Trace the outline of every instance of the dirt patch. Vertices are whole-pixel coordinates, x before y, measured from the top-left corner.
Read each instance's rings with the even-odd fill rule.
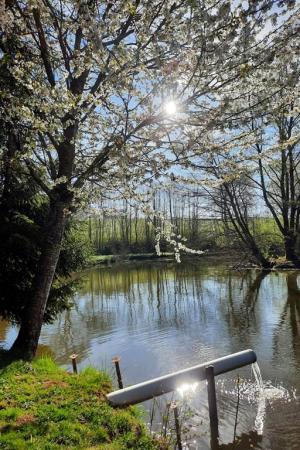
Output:
[[[35,421],[35,417],[31,414],[26,414],[22,416],[21,416],[16,419],[16,425],[19,426],[20,426],[31,423]]]
[[[49,389],[53,387],[57,387],[64,388],[68,387],[68,384],[66,382],[60,381],[51,380],[43,382],[42,387],[45,389]]]

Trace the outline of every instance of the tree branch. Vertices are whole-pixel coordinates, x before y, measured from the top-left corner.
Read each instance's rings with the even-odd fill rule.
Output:
[[[39,9],[35,8],[33,10],[33,15],[37,30],[39,39],[41,55],[44,65],[49,83],[53,88],[55,85],[55,79],[54,74],[50,61],[50,56],[47,43],[42,25],[40,15]]]

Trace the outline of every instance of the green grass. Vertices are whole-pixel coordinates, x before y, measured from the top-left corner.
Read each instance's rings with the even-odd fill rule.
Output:
[[[0,449],[15,450],[24,450],[87,449],[111,450],[128,449],[153,450],[166,448],[163,443],[157,441],[149,435],[142,421],[140,411],[136,408],[114,409],[107,403],[105,394],[111,390],[111,383],[107,374],[90,368],[86,369],[77,375],[71,374],[60,368],[49,358],[42,358],[31,363],[21,362],[15,362],[0,371]]]
[[[88,259],[88,263],[91,264],[102,264],[106,263],[115,262],[115,256],[113,255],[93,255]]]
[[[139,253],[133,254],[129,253],[124,255],[93,255],[89,258],[88,263],[91,265],[104,264],[109,263],[113,263],[120,260],[121,261],[127,261],[154,259],[165,258],[169,258],[174,257],[174,253],[166,253],[166,252],[161,254],[161,256],[159,256],[155,253]]]

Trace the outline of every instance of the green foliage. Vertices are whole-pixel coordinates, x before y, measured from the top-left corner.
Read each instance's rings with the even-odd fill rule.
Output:
[[[38,268],[39,258],[43,242],[43,231],[48,212],[48,202],[45,196],[39,193],[37,186],[28,184],[25,179],[19,180],[14,179],[10,184],[10,192],[1,198],[0,205],[0,310],[0,316],[13,322],[20,323],[32,293],[32,284]],[[50,322],[55,318],[58,312],[71,306],[70,299],[76,286],[74,280],[70,277],[71,273],[82,268],[90,254],[90,246],[84,232],[82,224],[77,224],[74,219],[66,228],[61,254],[50,293],[44,319],[45,322]]]
[[[68,276],[70,272],[74,272],[81,268],[85,266],[87,259],[91,256],[92,250],[92,245],[89,243],[86,230],[86,224],[81,221],[76,221],[76,218],[74,218],[67,228],[65,235],[59,260],[57,270],[60,276]]]
[[[94,219],[90,219],[82,224],[83,229],[85,229],[91,244],[98,255],[91,259],[91,262],[114,262],[115,258],[111,255],[119,255],[126,254],[129,260],[131,255],[137,255],[146,251],[149,258],[149,252],[155,253],[155,231],[153,225],[147,228],[146,223],[146,219],[142,218],[134,219],[127,218],[127,227],[129,231],[124,237],[123,218],[114,217],[116,218],[104,218],[100,221]],[[178,217],[173,220],[178,233],[186,238],[189,247],[210,252],[223,251],[228,249],[240,251],[242,244],[233,227],[228,228],[221,219],[215,219]],[[284,249],[282,236],[278,232],[274,219],[270,217],[256,217],[249,220],[249,225],[263,253],[267,257],[277,257],[284,254]],[[163,242],[161,248],[163,252],[168,252],[173,250]]]
[[[87,449],[91,448],[116,450],[129,449],[152,450],[162,448],[159,443],[148,435],[136,409],[131,407],[123,410],[115,409],[108,405],[105,395],[111,388],[110,378],[104,373],[89,368],[77,375],[73,375],[56,366],[52,360],[47,358],[43,358],[31,363],[15,362],[0,372],[0,393],[1,397],[0,406],[0,448],[6,450],[23,450],[27,449],[42,450],[48,449],[53,450],[62,448],[71,449]]]

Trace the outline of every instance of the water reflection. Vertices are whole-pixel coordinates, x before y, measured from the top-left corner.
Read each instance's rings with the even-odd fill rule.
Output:
[[[54,349],[59,362],[64,363],[72,352],[80,353],[83,364],[106,356],[109,361],[112,354],[125,353],[127,358],[131,344],[137,352],[129,357],[142,360],[144,350],[153,360],[163,349],[170,357],[167,365],[160,357],[159,368],[168,371],[191,362],[198,362],[200,357],[209,359],[244,348],[252,347],[257,350],[259,358],[265,361],[268,377],[272,378],[273,367],[281,364],[288,349],[290,361],[289,370],[294,372],[300,368],[299,323],[300,316],[299,289],[297,283],[298,272],[279,274],[253,271],[231,272],[222,266],[174,265],[147,265],[140,266],[112,267],[97,270],[84,274],[82,288],[75,300],[74,309],[61,315],[53,325],[44,327],[42,341]],[[136,379],[141,381],[146,374],[141,368]]]
[[[250,327],[257,328],[259,324],[260,317],[257,317],[256,312],[256,306],[259,296],[261,284],[269,273],[266,271],[247,271],[246,273],[242,273],[239,278],[236,278],[236,274],[230,273],[228,275],[228,315],[226,319],[230,327],[237,330],[239,332]],[[237,291],[239,291],[241,295],[237,296]]]
[[[278,355],[280,346],[285,345],[287,350],[290,348],[292,355],[290,356],[299,362],[300,356],[300,290],[297,282],[298,278],[298,272],[291,272],[286,274],[287,294],[286,301],[283,305],[278,324],[274,331],[274,356]]]

